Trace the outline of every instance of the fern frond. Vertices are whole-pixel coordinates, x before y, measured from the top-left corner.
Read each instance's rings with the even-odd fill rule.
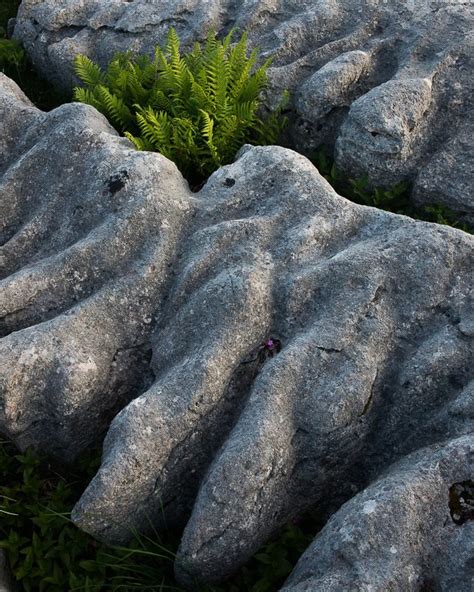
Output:
[[[139,74],[140,83],[143,88],[150,90],[153,86],[156,81],[157,69],[155,65],[148,55],[144,55],[136,58],[136,64],[137,70]]]
[[[204,89],[198,82],[194,80],[191,85],[191,91],[190,104],[193,110],[197,114],[199,114],[201,108],[207,111],[211,110],[212,106],[212,102]]]
[[[94,107],[100,111],[100,101],[96,97],[94,91],[83,87],[75,87],[73,93],[73,97],[74,101],[75,101],[90,105]]]
[[[220,165],[220,160],[218,151],[214,143],[214,121],[206,111],[201,110],[202,119],[201,132],[207,146],[211,154],[212,159],[216,165]]]
[[[215,144],[219,152],[222,156],[222,160],[224,163],[231,159],[243,144],[242,139],[243,134],[238,119],[236,115],[230,115],[220,122],[215,134]]]
[[[236,103],[234,107],[235,114],[242,126],[249,126],[255,121],[258,104],[256,101],[246,101],[248,102]]]
[[[267,87],[268,83],[267,69],[265,65],[256,70],[253,74],[246,79],[245,78],[240,86],[236,100],[244,102],[251,101],[258,99],[263,90]]]
[[[127,69],[128,73],[127,80],[127,88],[129,100],[133,103],[146,104],[151,93],[151,91],[144,88],[142,81],[143,74],[138,65],[130,62]]]
[[[154,149],[153,144],[148,141],[144,138],[140,137],[136,137],[129,132],[125,132],[124,135],[127,138],[133,143],[138,150],[143,151],[153,151]]]
[[[84,84],[90,87],[96,86],[105,82],[105,76],[101,68],[86,56],[80,54],[75,57],[74,64],[74,69],[77,76]]]
[[[131,112],[122,99],[110,92],[108,88],[102,85],[99,85],[96,90],[98,98],[101,103],[102,111],[118,126],[123,130],[125,130],[129,124],[134,120]]]
[[[180,40],[174,27],[171,27],[168,32],[167,41],[165,48],[167,55],[173,58],[180,55]]]
[[[231,80],[235,81],[240,80],[241,76],[247,62],[247,53],[248,37],[247,33],[244,33],[238,43],[230,50],[229,57],[230,74]]]
[[[150,97],[149,106],[153,107],[157,111],[165,111],[170,114],[173,114],[173,104],[171,98],[160,89],[162,88],[154,88]]]
[[[168,116],[165,112],[161,112],[155,113],[151,107],[136,114],[137,122],[141,132],[145,139],[149,142],[160,152],[167,157],[171,156],[170,142],[171,132],[171,128]]]
[[[215,28],[211,28],[209,31],[205,41],[204,52],[205,55],[211,55],[215,50],[218,46],[218,43],[217,36]]]
[[[258,54],[257,50],[253,50],[248,58],[245,63],[241,67],[239,64],[239,74],[235,76],[232,73],[231,76],[230,93],[233,99],[237,101],[240,99],[241,95],[247,84],[256,63]]]

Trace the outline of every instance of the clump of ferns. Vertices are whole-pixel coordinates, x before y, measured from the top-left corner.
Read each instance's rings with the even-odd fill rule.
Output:
[[[258,66],[258,49],[249,53],[247,35],[243,34],[238,42],[233,43],[234,30],[222,40],[217,39],[215,32],[210,32],[204,44],[196,43],[190,52],[182,53],[179,38],[175,30],[171,28],[164,48],[157,47],[153,58],[146,55],[136,56],[129,53],[116,54],[105,72],[87,57],[78,54],[75,61],[75,72],[85,86],[75,88],[74,95],[75,100],[92,105],[105,115],[118,131],[130,139],[139,150],[157,151],[173,161],[192,185],[196,186],[221,166],[231,163],[244,143],[263,145],[276,143],[287,121],[282,112],[287,102],[287,93],[283,94],[279,107],[272,111],[265,109],[262,102],[263,91],[268,87],[267,71],[270,64],[270,59]]]

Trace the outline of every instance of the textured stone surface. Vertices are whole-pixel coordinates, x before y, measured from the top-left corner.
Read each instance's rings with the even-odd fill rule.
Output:
[[[174,165],[157,154],[137,152],[113,130],[101,115],[86,105],[68,104],[46,115],[31,106],[13,82],[0,75],[0,280],[0,424],[4,433],[24,448],[31,444],[67,460],[88,446],[106,426],[112,414],[152,379],[148,363],[151,354],[148,336],[176,257],[177,245],[189,212],[189,189]]]
[[[68,460],[96,439],[112,414],[121,407],[106,436],[101,468],[74,510],[76,524],[100,538],[117,543],[128,539],[133,528],[145,531],[150,521],[186,525],[176,567],[179,580],[190,586],[194,578],[213,582],[231,573],[282,525],[312,505],[329,514],[409,453],[474,432],[472,271],[474,260],[474,239],[463,232],[359,206],[338,196],[305,157],[280,147],[244,148],[235,163],[216,172],[200,192],[192,195],[174,165],[159,155],[135,152],[93,109],[72,103],[45,115],[32,107],[10,80],[0,77],[2,239],[0,304],[3,336],[0,342],[0,430],[23,446],[32,444]],[[420,541],[419,559],[430,553],[430,525]],[[441,582],[443,578],[416,559],[418,573]],[[465,462],[453,455],[453,479],[463,478]],[[271,338],[281,341],[281,352],[261,345]],[[406,461],[416,481],[418,461]]]
[[[251,42],[261,47],[264,54],[276,58],[271,71],[272,89],[270,103],[284,88],[291,91],[292,123],[289,141],[291,146],[309,152],[322,143],[335,144],[338,163],[349,172],[358,175],[368,174],[375,184],[391,185],[403,179],[413,180],[415,200],[419,203],[443,202],[474,224],[473,166],[472,101],[473,40],[474,4],[458,0],[408,0],[400,2],[381,0],[214,0],[125,1],[23,0],[14,34],[21,39],[40,70],[57,84],[67,87],[72,82],[71,63],[76,52],[84,53],[105,64],[115,51],[129,49],[145,52],[162,42],[169,26],[175,26],[185,41],[202,38],[211,26],[223,33],[233,26],[249,30]]]
[[[393,467],[371,486],[348,502],[335,514],[302,557],[282,592],[347,592],[355,590],[365,592],[440,590],[444,592],[464,592],[471,589],[474,582],[474,521],[461,522],[450,509],[449,492],[453,485],[470,480],[474,487],[474,438],[472,434],[439,446],[418,452]],[[472,509],[474,513],[474,498],[471,498]]]

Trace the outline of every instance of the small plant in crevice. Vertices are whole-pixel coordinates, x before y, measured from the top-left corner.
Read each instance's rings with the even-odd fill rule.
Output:
[[[7,38],[8,21],[15,16],[21,0],[2,0],[0,3],[0,71],[11,77],[19,74],[24,67],[26,60],[26,54],[20,43],[15,40]]]
[[[92,105],[104,114],[118,130],[129,138],[138,149],[156,151],[173,160],[192,186],[197,186],[222,165],[231,163],[243,143],[272,144],[276,142],[286,122],[282,112],[286,99],[284,94],[280,108],[266,113],[262,103],[262,93],[268,85],[267,72],[270,60],[257,67],[258,50],[249,53],[246,33],[236,44],[232,43],[234,30],[222,40],[217,39],[215,32],[210,32],[204,44],[196,43],[190,52],[182,53],[178,34],[171,28],[164,48],[157,47],[153,58],[125,53],[117,54],[104,71],[87,57],[78,55],[75,62],[76,74],[85,86],[75,88],[74,99]]]
[[[0,65],[1,71],[10,77],[15,77],[20,78],[22,70],[24,69],[26,61],[26,54],[20,43],[16,40],[4,38],[0,38]]]
[[[416,207],[412,202],[410,197],[411,191],[411,186],[409,182],[405,181],[399,183],[390,188],[373,187],[367,177],[356,179],[348,178],[337,166],[329,154],[329,150],[324,146],[314,153],[311,159],[319,171],[339,194],[356,203],[379,208],[391,212],[408,216],[417,219],[454,227],[472,234],[472,229],[458,221],[455,213],[445,206],[441,204],[423,207]]]

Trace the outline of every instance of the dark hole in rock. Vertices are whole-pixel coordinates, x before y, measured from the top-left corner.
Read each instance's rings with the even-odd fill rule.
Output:
[[[121,170],[120,172],[113,175],[107,180],[108,188],[112,195],[124,188],[126,183],[129,178],[128,172],[125,170]]]
[[[204,180],[196,184],[190,185],[190,188],[193,193],[197,193],[206,185],[207,181],[208,180]]]
[[[466,481],[455,483],[449,488],[449,505],[451,517],[456,524],[461,525],[470,520],[474,520],[474,480],[466,480]]]
[[[226,178],[224,182],[224,186],[229,188],[234,186],[236,182],[235,179],[231,178]]]

